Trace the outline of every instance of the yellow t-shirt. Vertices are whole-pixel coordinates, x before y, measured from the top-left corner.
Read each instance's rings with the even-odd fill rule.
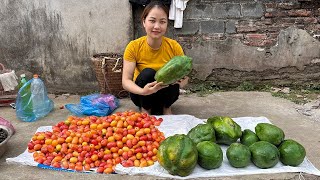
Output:
[[[183,49],[182,48],[178,42],[172,39],[165,37],[162,38],[162,43],[159,49],[157,50],[152,49],[147,43],[147,36],[144,36],[130,42],[127,46],[124,53],[124,60],[137,63],[136,64],[133,81],[134,80],[135,80],[141,71],[146,68],[151,68],[157,71],[167,62],[172,58],[175,56],[179,56],[184,55]]]

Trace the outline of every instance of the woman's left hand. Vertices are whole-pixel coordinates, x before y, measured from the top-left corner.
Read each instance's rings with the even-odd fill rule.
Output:
[[[149,95],[155,93],[161,89],[167,87],[167,85],[163,85],[163,82],[159,82],[156,81],[149,83],[144,86],[142,95]]]

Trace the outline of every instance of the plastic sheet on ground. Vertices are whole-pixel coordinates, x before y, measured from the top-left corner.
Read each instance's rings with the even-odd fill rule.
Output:
[[[120,174],[139,175],[143,174],[146,175],[152,175],[161,177],[172,178],[187,179],[191,178],[208,177],[213,177],[232,176],[239,175],[262,174],[282,173],[287,172],[301,172],[320,176],[320,171],[316,168],[313,165],[308,159],[307,156],[304,160],[300,165],[296,167],[286,166],[280,162],[275,166],[271,168],[267,169],[262,169],[258,168],[252,163],[245,168],[234,168],[228,164],[228,160],[226,156],[226,152],[227,146],[221,145],[223,152],[223,160],[222,164],[219,168],[211,170],[206,170],[197,165],[193,172],[187,177],[183,177],[175,176],[171,175],[156,162],[154,165],[147,167],[142,168],[136,167],[124,167],[120,164],[117,165],[115,169],[116,173]],[[176,134],[187,134],[189,130],[198,124],[204,123],[204,120],[188,115],[168,115],[164,116],[156,116],[158,117],[162,117],[163,121],[159,127],[160,131],[164,132],[166,138],[167,137]],[[247,129],[254,131],[256,124],[264,122],[265,123],[271,123],[267,118],[263,117],[241,117],[239,118],[234,118],[232,119],[241,126],[242,130]],[[7,163],[14,163],[33,166],[43,167],[33,160],[32,154],[26,151],[17,157],[13,158],[7,158]],[[51,126],[43,126],[38,128],[37,132],[42,131],[51,131]],[[63,169],[49,168],[56,170],[61,170]]]

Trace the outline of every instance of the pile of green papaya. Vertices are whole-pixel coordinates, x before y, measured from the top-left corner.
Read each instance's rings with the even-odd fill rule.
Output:
[[[282,129],[272,124],[266,123],[260,123],[255,126],[255,133],[249,129],[242,130],[240,126],[230,117],[214,116],[207,119],[206,123],[195,126],[186,134],[177,134],[166,138],[160,145],[157,156],[160,165],[166,169],[171,175],[187,176],[191,173],[197,164],[207,170],[219,168],[223,161],[223,152],[220,145],[227,145],[226,156],[230,165],[236,168],[244,168],[252,163],[259,168],[273,168],[280,160],[284,165],[295,166],[301,165],[306,155],[305,149],[301,144],[294,140],[290,139],[285,139],[285,135]]]
[[[290,139],[285,139],[285,135],[284,131],[280,128],[272,124],[266,123],[258,123],[255,127],[255,132],[248,129],[245,129],[240,139],[241,144],[243,144],[248,147],[251,153],[251,160],[257,167],[262,168],[269,168],[273,167],[280,161],[285,165],[292,166],[296,166],[300,165],[303,161],[306,155],[306,151],[304,147],[298,142],[294,140]]]

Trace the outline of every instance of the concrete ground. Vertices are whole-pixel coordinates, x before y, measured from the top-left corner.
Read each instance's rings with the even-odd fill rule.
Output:
[[[233,117],[256,116],[262,116],[266,117],[274,124],[282,128],[286,134],[286,138],[292,138],[303,144],[306,149],[308,158],[318,170],[320,167],[320,155],[319,151],[320,139],[320,122],[309,117],[301,114],[296,110],[296,104],[281,98],[272,97],[270,93],[264,92],[220,92],[201,97],[195,94],[181,95],[178,101],[173,105],[173,112],[176,114],[190,114],[202,119],[208,118],[213,115],[221,115]],[[142,179],[163,179],[158,177],[141,175],[133,176],[110,174],[112,175],[98,174],[89,174],[79,173],[61,172],[50,170],[46,170],[35,167],[19,165],[8,165],[5,160],[10,157],[15,157],[22,153],[27,148],[27,144],[38,127],[41,126],[55,125],[57,122],[65,120],[70,114],[68,110],[64,109],[59,109],[59,107],[69,103],[79,103],[79,96],[61,96],[55,97],[51,95],[55,105],[54,111],[44,118],[32,123],[24,122],[20,121],[16,118],[14,109],[7,107],[0,108],[0,116],[10,121],[16,129],[16,134],[12,137],[8,143],[8,149],[0,160],[0,179],[4,180],[9,179],[78,179],[123,179],[123,178],[135,180]],[[206,178],[209,179],[281,179],[320,179],[318,176],[302,173],[280,173],[278,174],[270,174],[213,178]],[[120,99],[121,107],[115,111],[123,111],[131,109],[136,110],[130,99]]]

